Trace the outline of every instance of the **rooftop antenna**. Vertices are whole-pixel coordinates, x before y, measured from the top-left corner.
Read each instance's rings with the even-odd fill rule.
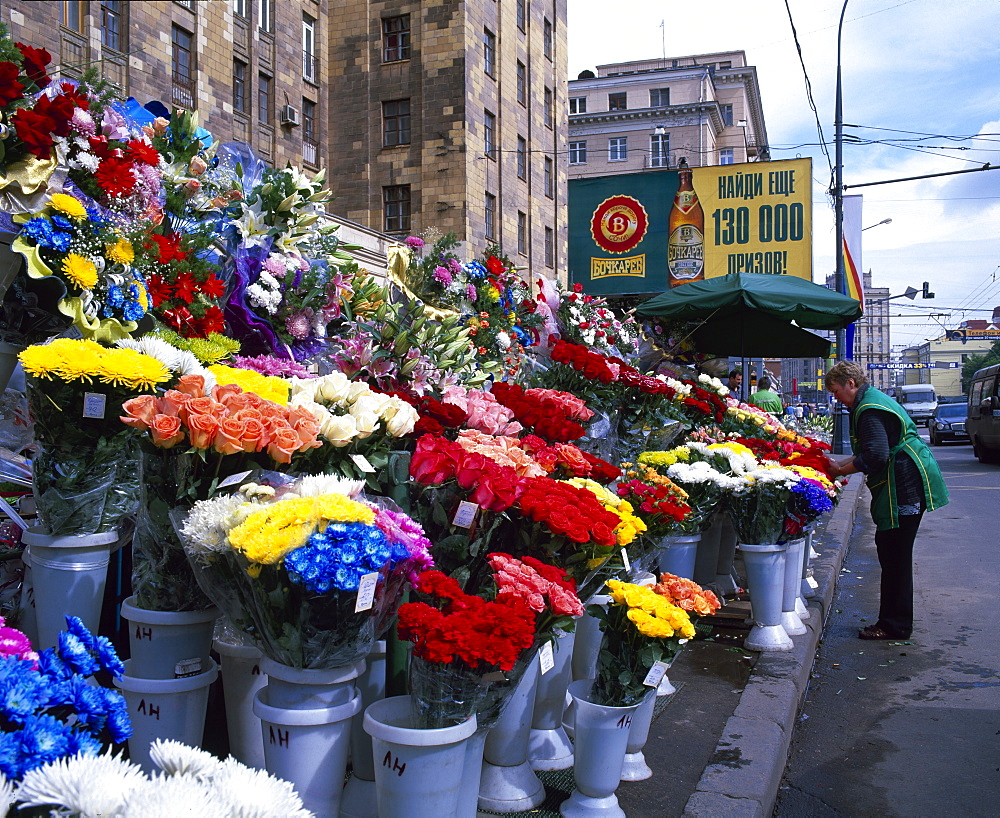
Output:
[[[662,43],[663,59],[666,60],[665,37],[665,20],[661,19],[661,23],[660,23]]]

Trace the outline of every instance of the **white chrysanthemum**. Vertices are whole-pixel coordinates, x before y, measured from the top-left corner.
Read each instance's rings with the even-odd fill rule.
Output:
[[[58,806],[85,818],[118,815],[128,796],[148,780],[138,766],[117,756],[113,756],[109,753],[98,756],[79,755],[60,759],[26,773],[15,794],[17,800],[28,806]]]
[[[126,338],[120,339],[116,342],[117,346],[133,350],[150,356],[157,359],[169,370],[175,371],[180,363],[182,351],[161,339],[153,336],[145,336],[138,339]]]
[[[200,778],[212,778],[220,763],[216,757],[205,751],[174,740],[162,739],[157,739],[150,744],[150,759],[168,776],[184,775]]]
[[[230,806],[229,816],[233,818],[309,818],[313,814],[305,809],[300,798],[291,783],[273,776],[262,770],[251,769],[230,757],[221,763],[212,781],[212,785],[218,795],[226,800]]]
[[[195,503],[180,529],[180,533],[185,543],[186,550],[193,555],[226,552],[230,550],[226,532],[237,525],[251,513],[258,508],[257,504],[248,502],[242,493],[232,495],[221,495],[212,499]]]
[[[296,481],[293,487],[293,493],[301,497],[312,496],[319,496],[327,494],[342,494],[353,499],[357,497],[365,485],[364,481],[351,480],[330,475],[307,475]]]
[[[6,815],[8,811],[13,804],[15,799],[14,791],[15,787],[14,783],[10,781],[2,774],[0,774],[0,814]]]
[[[211,783],[201,781],[193,776],[183,775],[166,776],[158,775],[135,789],[130,793],[124,808],[115,814],[121,818],[204,818],[208,816],[226,816],[231,815],[227,801],[216,793]]]

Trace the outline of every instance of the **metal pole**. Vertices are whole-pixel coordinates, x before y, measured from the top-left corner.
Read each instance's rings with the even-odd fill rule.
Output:
[[[837,292],[846,294],[846,286],[843,251],[843,125],[841,59],[841,43],[843,22],[849,0],[844,0],[838,27],[835,103],[835,152],[834,185],[836,260],[835,284]],[[848,423],[848,408],[838,403],[834,416],[834,429],[833,452],[839,454],[845,453]],[[845,359],[845,329],[839,329],[836,333],[835,353],[837,361]]]

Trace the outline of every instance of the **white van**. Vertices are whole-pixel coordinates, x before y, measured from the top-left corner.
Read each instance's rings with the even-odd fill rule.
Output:
[[[916,424],[922,423],[926,425],[935,412],[938,403],[933,385],[929,384],[911,384],[898,387],[896,397],[907,413]]]

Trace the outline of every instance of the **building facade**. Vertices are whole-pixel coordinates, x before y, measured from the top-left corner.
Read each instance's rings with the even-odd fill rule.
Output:
[[[890,351],[889,288],[872,286],[872,271],[863,272],[863,285],[865,314],[855,324],[854,351],[854,359],[867,371],[870,383],[882,391],[888,391],[893,387],[895,380],[892,370],[884,367],[890,363]]]
[[[901,383],[932,383],[938,396],[955,397],[962,395],[962,366],[970,357],[987,353],[1000,338],[1000,308],[996,309],[992,320],[974,319],[962,322],[956,329],[948,330],[938,338],[929,340],[922,344],[904,351],[904,359],[923,365],[921,369],[905,370]]]
[[[335,196],[330,213],[359,224],[362,233],[376,231],[396,238],[430,229],[457,233],[470,257],[496,241],[517,265],[549,277],[565,276],[566,157],[556,149],[565,142],[566,98],[566,0],[516,0],[510,3],[464,3],[457,0],[342,0],[336,4],[312,0],[175,0],[168,2],[105,0],[46,2],[4,1],[2,13],[14,39],[49,50],[54,74],[75,80],[90,63],[142,105],[150,101],[197,111],[199,123],[220,140],[247,142],[269,165],[328,171],[328,183]]]
[[[769,160],[767,137],[755,67],[747,65],[743,50],[675,58],[637,61],[597,66],[597,73],[586,71],[568,84],[569,128],[568,160],[570,177],[628,173],[650,168],[675,168],[683,156],[690,167]]]

